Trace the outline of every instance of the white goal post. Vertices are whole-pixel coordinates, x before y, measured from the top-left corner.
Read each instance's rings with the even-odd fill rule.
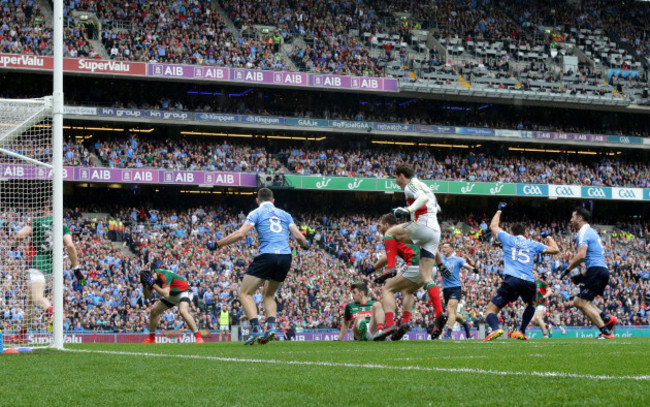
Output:
[[[63,212],[54,217],[55,187],[54,174],[62,171],[62,165],[56,166],[54,158],[53,125],[53,97],[45,97],[37,99],[0,99],[0,230],[2,253],[0,264],[0,311],[2,315],[3,342],[6,347],[40,347],[53,345],[56,334],[62,335],[62,323],[61,333],[54,331],[54,314],[45,303],[54,304],[57,298],[62,296],[62,284],[50,295],[48,294],[58,273],[62,283],[63,247],[62,238],[53,239],[63,233]],[[18,232],[32,221],[37,222],[51,215],[51,221],[42,228],[33,227],[33,233],[21,239]],[[56,312],[56,318],[62,318],[62,312]],[[61,232],[56,234],[57,225]]]
[[[53,86],[51,95],[40,99],[18,100],[0,99],[0,187],[0,292],[0,310],[2,314],[3,342],[6,347],[27,348],[49,346],[63,350],[63,322],[64,318],[63,299],[63,100],[63,0],[53,0],[53,76]],[[34,234],[23,239],[16,239],[16,234],[29,220],[49,215],[53,217],[39,238]],[[45,299],[51,298],[52,313],[44,309],[46,304],[39,298],[39,304],[34,303],[32,294],[40,292],[42,287]],[[40,275],[29,270],[33,265],[45,272]],[[39,250],[35,250],[32,243],[40,243]],[[45,290],[52,287],[52,296]],[[39,252],[41,257],[31,261]]]

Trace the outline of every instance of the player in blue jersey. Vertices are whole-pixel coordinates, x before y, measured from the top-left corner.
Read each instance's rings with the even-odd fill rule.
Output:
[[[441,273],[443,284],[443,295],[448,316],[447,326],[446,339],[450,339],[453,326],[457,322],[464,327],[467,339],[470,339],[470,328],[468,323],[461,315],[457,313],[458,303],[462,299],[463,295],[460,279],[460,270],[463,268],[478,273],[477,269],[468,263],[462,258],[456,255],[452,246],[448,241],[441,246],[440,260],[444,264],[449,272]]]
[[[569,275],[574,284],[579,285],[580,293],[574,297],[574,306],[583,312],[601,332],[598,339],[614,339],[612,332],[618,319],[601,311],[593,304],[594,298],[598,295],[602,296],[609,281],[610,273],[606,264],[601,240],[597,232],[589,224],[592,215],[586,208],[578,207],[573,211],[570,221],[572,226],[577,232],[577,251],[564,272],[562,276]],[[579,267],[583,261],[586,266],[586,271],[581,271]]]
[[[490,341],[503,335],[504,331],[499,326],[499,321],[497,315],[503,307],[521,297],[522,301],[527,305],[522,316],[522,321],[520,329],[514,335],[517,339],[526,340],[525,331],[535,313],[536,295],[536,281],[533,270],[535,256],[540,253],[553,254],[559,253],[559,249],[552,237],[546,235],[547,245],[524,238],[525,229],[522,224],[516,223],[511,226],[512,235],[500,228],[500,218],[503,210],[508,206],[502,201],[498,206],[498,210],[492,219],[490,225],[490,229],[497,240],[502,243],[504,254],[504,267],[503,271],[504,277],[496,294],[488,305],[486,320],[492,331],[483,341]]]
[[[258,234],[259,244],[259,253],[249,266],[241,284],[239,296],[247,318],[251,326],[251,332],[244,344],[251,345],[256,342],[264,344],[276,338],[276,329],[277,305],[274,299],[274,295],[285,279],[290,269],[292,260],[291,251],[289,244],[289,231],[304,249],[308,248],[308,242],[294,222],[290,214],[274,206],[273,192],[267,188],[261,188],[256,199],[259,207],[248,214],[245,222],[239,229],[217,242],[217,247],[225,246],[243,239],[248,232],[254,228]],[[263,333],[258,317],[258,310],[252,295],[263,285],[263,302],[267,325],[267,331]]]

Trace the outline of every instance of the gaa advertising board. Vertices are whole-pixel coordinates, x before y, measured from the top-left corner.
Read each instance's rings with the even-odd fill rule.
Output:
[[[525,184],[501,183],[443,181],[421,180],[431,188],[434,193],[468,195],[540,197],[552,198],[626,200],[650,200],[650,189],[634,188],[539,184]],[[353,191],[402,192],[393,179],[311,176],[286,175],[285,179],[290,187],[301,189]]]

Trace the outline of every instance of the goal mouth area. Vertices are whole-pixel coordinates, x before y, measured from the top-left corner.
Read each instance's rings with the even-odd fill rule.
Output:
[[[49,226],[38,233],[34,230],[30,235],[18,234],[33,220],[52,212],[54,191],[53,97],[33,99],[12,99],[0,98],[0,194],[0,217],[4,226],[0,235],[0,281],[3,285],[2,290],[13,293],[0,302],[0,313],[10,312],[10,320],[5,320],[1,323],[3,348],[8,349],[30,348],[35,349],[51,347],[54,339],[52,324],[52,311],[43,303],[33,299],[32,293],[37,293],[44,284],[42,297],[52,300],[51,288],[53,279],[54,249],[34,253],[51,240],[53,228]]]

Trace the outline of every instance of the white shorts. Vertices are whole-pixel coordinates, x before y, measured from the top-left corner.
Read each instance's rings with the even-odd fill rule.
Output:
[[[536,310],[536,312],[541,312],[545,314],[547,309],[547,307],[543,305],[537,305]]]
[[[399,274],[397,274],[408,280],[418,285],[422,284],[420,276],[419,267],[420,266],[414,265],[410,266],[407,266],[403,267]]]
[[[28,270],[30,277],[30,282],[33,283],[45,283],[51,279],[51,275],[46,276],[40,271],[36,269],[31,268]]]
[[[167,298],[165,300],[170,303],[174,305],[178,305],[181,301],[183,299],[187,298],[191,304],[193,297],[193,293],[189,291],[185,291],[175,295],[171,295]]]
[[[227,332],[225,333],[229,332],[229,325],[225,324],[224,325],[220,325],[219,329],[220,329],[221,332]]]
[[[441,233],[439,229],[437,230],[418,222],[408,222],[404,228],[407,232],[414,244],[427,251],[432,255],[436,255],[441,237]]]

